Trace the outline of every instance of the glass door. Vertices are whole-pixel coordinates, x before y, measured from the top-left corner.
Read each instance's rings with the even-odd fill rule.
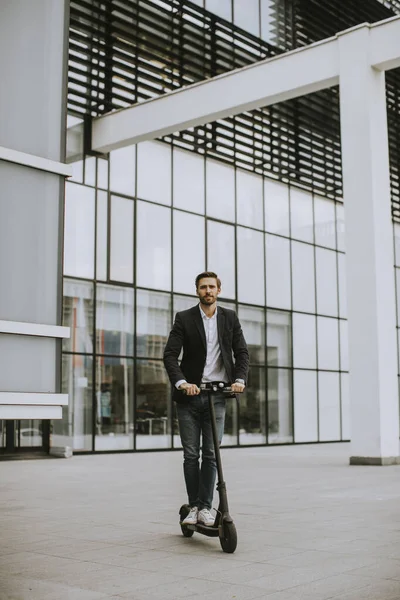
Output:
[[[44,451],[48,449],[49,437],[49,421],[39,420],[4,420],[0,422],[0,452],[8,454],[31,451]]]

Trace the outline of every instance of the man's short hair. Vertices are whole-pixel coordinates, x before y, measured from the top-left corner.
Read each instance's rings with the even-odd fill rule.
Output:
[[[204,278],[213,278],[217,280],[217,286],[219,290],[221,287],[221,281],[215,272],[207,271],[202,273],[201,273],[197,276],[195,281],[196,289],[197,291],[200,280]]]

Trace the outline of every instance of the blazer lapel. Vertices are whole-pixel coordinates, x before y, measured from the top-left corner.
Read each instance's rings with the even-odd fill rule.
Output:
[[[197,306],[193,308],[193,318],[196,325],[200,334],[201,339],[205,349],[205,351],[207,347],[206,344],[206,339],[204,326],[202,318],[200,312],[201,309]]]
[[[223,309],[224,308],[218,307],[217,311],[217,319],[218,339],[221,351],[222,349],[222,342],[225,325],[225,315]]]

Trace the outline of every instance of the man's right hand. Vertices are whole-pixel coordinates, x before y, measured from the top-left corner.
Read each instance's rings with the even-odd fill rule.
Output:
[[[186,395],[190,396],[194,396],[200,394],[200,390],[199,388],[196,384],[184,383],[179,387],[179,390],[184,391]]]

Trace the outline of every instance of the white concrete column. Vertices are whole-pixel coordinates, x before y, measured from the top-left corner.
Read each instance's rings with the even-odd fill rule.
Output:
[[[351,453],[350,464],[399,464],[399,406],[397,372],[396,315],[394,271],[393,234],[392,226],[385,79],[385,73],[370,67],[370,27],[363,25],[339,36],[341,125],[347,264],[347,293],[349,334],[351,425]]]

